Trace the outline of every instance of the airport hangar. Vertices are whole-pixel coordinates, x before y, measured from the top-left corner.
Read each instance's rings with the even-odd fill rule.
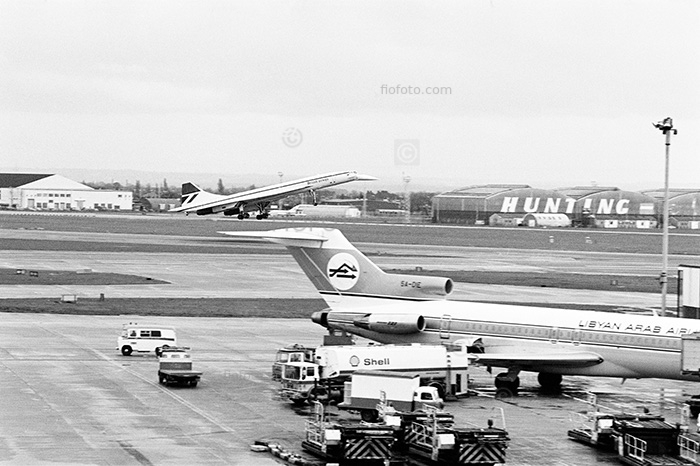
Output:
[[[633,228],[650,229],[662,225],[664,190],[652,190],[640,192],[625,191],[615,187],[576,187],[553,190],[533,188],[528,185],[512,185],[490,184],[463,188],[433,196],[432,202],[432,219],[434,223],[445,223],[475,225],[551,227],[581,226],[607,228]],[[700,229],[700,190],[674,189],[669,191],[669,225],[677,228]]]
[[[57,174],[0,173],[0,208],[59,211],[82,210],[132,210],[133,198],[132,192],[128,190],[120,191],[95,189],[89,186],[79,183]]]

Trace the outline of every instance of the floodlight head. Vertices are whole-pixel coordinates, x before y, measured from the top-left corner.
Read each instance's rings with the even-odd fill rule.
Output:
[[[668,117],[663,120],[658,122],[659,123],[652,123],[655,127],[665,132],[669,130],[673,129],[673,125],[672,118]]]

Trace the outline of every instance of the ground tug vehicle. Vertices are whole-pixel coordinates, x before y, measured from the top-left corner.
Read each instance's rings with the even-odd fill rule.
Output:
[[[159,360],[159,367],[158,374],[159,382],[164,385],[175,384],[196,387],[202,375],[202,371],[194,371],[190,352],[188,348],[178,347],[163,348]]]
[[[314,362],[289,362],[282,365],[282,372],[280,396],[300,405],[308,401],[342,401],[345,388],[344,384],[356,370],[378,370],[419,374],[421,385],[435,387],[442,399],[447,395],[458,395],[467,393],[469,356],[464,348],[453,349],[440,345],[432,345],[410,344],[411,345],[379,345],[361,346],[357,345],[319,346],[314,353]]]
[[[174,328],[154,325],[140,325],[136,323],[123,324],[121,333],[118,338],[117,344],[117,348],[123,356],[128,356],[135,352],[148,353],[153,351],[158,357],[162,348],[177,346],[176,332]]]

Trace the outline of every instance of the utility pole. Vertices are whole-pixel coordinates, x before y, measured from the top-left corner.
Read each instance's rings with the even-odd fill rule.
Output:
[[[661,292],[661,315],[665,317],[666,311],[666,305],[668,278],[667,270],[668,266],[668,236],[669,210],[668,206],[669,190],[669,159],[671,139],[671,135],[677,134],[677,130],[673,128],[672,117],[668,117],[657,123],[652,123],[656,128],[662,131],[665,136],[665,167],[664,190],[663,213],[662,259],[662,271],[660,276]]]
[[[404,205],[406,209],[406,223],[410,223],[411,210],[410,199],[410,193],[408,189],[408,185],[411,180],[411,177],[407,175],[403,175],[404,187]]]
[[[282,183],[284,174],[282,171],[278,171],[279,181],[280,179],[280,184]],[[281,198],[278,202],[278,209],[281,211],[283,207],[283,201]]]

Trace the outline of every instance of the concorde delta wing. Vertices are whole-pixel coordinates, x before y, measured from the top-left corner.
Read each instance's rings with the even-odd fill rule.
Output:
[[[564,367],[568,368],[593,366],[603,362],[603,358],[598,354],[590,352],[572,352],[544,353],[523,352],[519,353],[474,353],[470,354],[473,364],[485,366],[506,367],[518,367],[524,370],[530,368],[547,369],[545,368]]]

